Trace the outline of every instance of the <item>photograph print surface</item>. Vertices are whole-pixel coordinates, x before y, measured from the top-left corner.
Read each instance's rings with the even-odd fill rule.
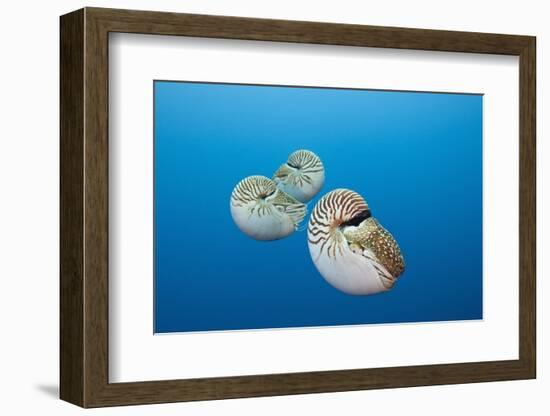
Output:
[[[154,237],[155,333],[264,329],[469,320],[483,319],[482,227],[483,173],[483,95],[470,94],[170,81],[154,81]]]

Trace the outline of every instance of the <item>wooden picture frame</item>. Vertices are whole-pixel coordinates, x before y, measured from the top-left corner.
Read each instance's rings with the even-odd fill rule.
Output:
[[[535,176],[536,42],[534,37],[524,36],[337,24],[93,8],[84,8],[61,17],[61,93],[61,147],[60,336],[60,395],[62,399],[83,407],[93,407],[342,391],[536,378],[536,293],[535,289],[536,243],[536,180]],[[298,373],[123,383],[108,383],[108,197],[108,34],[116,32],[285,42],[510,55],[519,56],[520,76],[520,180],[519,193],[520,197],[519,340],[519,359],[515,360]]]

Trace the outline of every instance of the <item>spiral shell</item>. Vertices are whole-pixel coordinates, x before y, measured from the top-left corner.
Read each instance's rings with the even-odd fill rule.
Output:
[[[337,189],[323,196],[316,205],[310,217],[308,228],[308,247],[315,266],[327,282],[344,293],[352,295],[367,295],[386,291],[392,288],[405,266],[403,257],[397,243],[389,232],[384,229],[371,215],[370,209],[364,199],[356,192],[346,189]]]
[[[301,202],[308,202],[318,193],[324,184],[325,176],[324,167],[319,157],[313,152],[306,150],[299,150],[292,153],[287,160],[274,174],[273,179],[279,188]]]
[[[233,190],[230,201],[230,207],[232,218],[240,230],[248,236],[257,240],[274,240],[283,238],[293,233],[306,215],[306,206],[278,188],[272,180],[263,176],[250,176],[240,181]]]

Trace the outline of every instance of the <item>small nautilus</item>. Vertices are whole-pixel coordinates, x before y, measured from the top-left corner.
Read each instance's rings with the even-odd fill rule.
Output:
[[[275,240],[283,238],[291,234],[296,230],[306,214],[306,206],[278,188],[272,180],[264,176],[250,176],[240,181],[233,190],[230,201],[231,214],[235,223],[241,231],[250,237],[259,240]]]
[[[392,288],[398,277],[404,270],[405,264],[399,246],[390,233],[386,230],[371,216],[371,212],[365,200],[356,192],[346,189],[336,189],[323,196],[316,205],[310,217],[308,228],[308,243],[310,254],[317,269],[327,282],[344,293],[352,295],[366,295],[386,291]]]
[[[299,201],[304,203],[310,201],[320,190],[324,183],[325,177],[324,167],[319,157],[314,153],[307,150],[297,150],[290,155],[285,163],[281,165],[272,178],[277,184],[278,187]]]

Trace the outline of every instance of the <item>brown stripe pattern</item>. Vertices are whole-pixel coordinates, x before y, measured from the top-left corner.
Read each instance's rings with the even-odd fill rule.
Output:
[[[232,205],[237,206],[243,206],[249,203],[254,202],[260,199],[264,199],[276,192],[277,188],[274,182],[263,176],[257,175],[248,177],[240,181],[234,189],[231,198]]]
[[[308,242],[314,245],[320,245],[320,256],[324,253],[332,258],[336,258],[337,254],[342,254],[342,245],[347,243],[339,228],[341,224],[353,218],[368,209],[368,205],[360,195],[353,191],[346,189],[336,189],[323,196],[316,205],[310,217],[308,228]]]

